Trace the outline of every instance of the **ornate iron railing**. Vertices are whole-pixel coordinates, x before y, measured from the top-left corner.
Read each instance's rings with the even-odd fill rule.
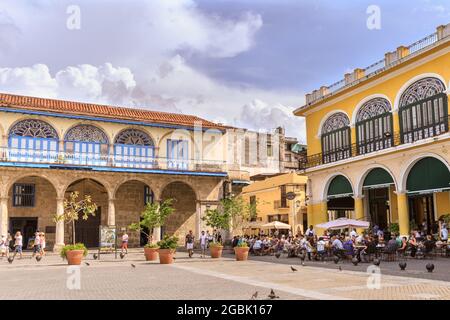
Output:
[[[392,134],[392,147],[382,148],[378,150],[374,150],[371,152],[361,152],[361,143],[354,143],[350,145],[352,146],[346,148],[346,151],[350,153],[350,156],[345,159],[351,158],[362,155],[366,155],[380,150],[388,150],[393,147],[400,146],[398,145],[404,144],[402,140],[402,133],[398,131]],[[323,153],[319,153],[308,156],[304,158],[299,161],[299,170],[304,171],[304,170],[322,165],[327,164],[338,162],[344,159],[344,158],[333,161],[327,161],[328,157],[325,157]],[[430,134],[427,138],[444,134],[449,132],[450,122],[450,116],[446,115],[444,118],[447,125],[444,129],[439,132],[435,131],[434,135]],[[363,145],[366,145],[378,142],[381,139],[378,138],[370,140],[365,140]],[[327,151],[327,154],[332,153],[338,153],[344,150],[339,149]],[[443,121],[438,122],[443,124]],[[391,138],[390,136],[386,138]]]

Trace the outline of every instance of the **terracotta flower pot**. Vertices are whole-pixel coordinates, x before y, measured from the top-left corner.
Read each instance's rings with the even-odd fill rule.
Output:
[[[154,261],[158,259],[158,248],[144,248],[144,252],[146,260],[147,261]]]
[[[211,259],[212,258],[221,258],[222,254],[223,246],[210,246]]]
[[[83,257],[84,251],[82,250],[71,250],[66,252],[66,258],[68,262],[68,265],[80,265]]]
[[[173,262],[173,257],[175,253],[175,250],[173,249],[158,249],[160,264],[172,264]]]
[[[236,247],[234,248],[236,259],[236,261],[246,261],[248,258],[249,247]]]

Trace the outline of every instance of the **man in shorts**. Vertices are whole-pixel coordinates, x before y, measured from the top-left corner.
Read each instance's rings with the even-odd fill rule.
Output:
[[[122,240],[121,253],[123,254],[125,250],[125,254],[128,254],[128,245],[129,237],[127,233],[125,231],[124,234],[122,236]]]
[[[187,235],[186,234],[185,242],[186,248],[188,252],[189,256],[189,258],[192,258],[194,246],[194,236],[192,231],[191,229]]]
[[[16,254],[19,253],[19,259],[22,259],[22,252],[23,240],[23,236],[22,236],[20,231],[17,231],[14,237],[14,246],[15,250],[13,258],[15,258]]]
[[[32,258],[36,255],[40,255],[41,249],[41,243],[40,232],[36,230],[35,235],[33,250],[33,253],[31,258]]]

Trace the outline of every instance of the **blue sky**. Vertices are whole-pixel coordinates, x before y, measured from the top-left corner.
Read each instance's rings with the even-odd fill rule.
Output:
[[[292,110],[304,103],[304,94],[321,86],[340,80],[346,72],[357,67],[365,67],[382,58],[385,52],[394,50],[398,45],[407,45],[432,33],[438,25],[450,23],[450,2],[446,0],[347,1],[315,0],[130,0],[126,2],[117,0],[1,0],[0,8],[0,91],[65,99],[121,105],[198,115],[214,121],[261,130],[270,130],[280,125],[285,127],[289,135],[298,137],[304,142],[304,120],[292,116]],[[366,23],[368,16],[366,10],[372,4],[381,9],[381,30],[368,30]],[[66,23],[70,16],[67,12],[69,5],[77,5],[81,12],[79,29],[68,29]]]

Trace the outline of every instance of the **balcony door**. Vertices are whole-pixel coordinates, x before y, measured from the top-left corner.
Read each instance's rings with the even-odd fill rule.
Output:
[[[184,170],[188,170],[188,141],[184,140],[177,140],[167,139],[167,169]]]
[[[351,157],[351,140],[350,121],[346,114],[339,112],[327,118],[322,127],[322,159],[323,163],[330,163]]]

